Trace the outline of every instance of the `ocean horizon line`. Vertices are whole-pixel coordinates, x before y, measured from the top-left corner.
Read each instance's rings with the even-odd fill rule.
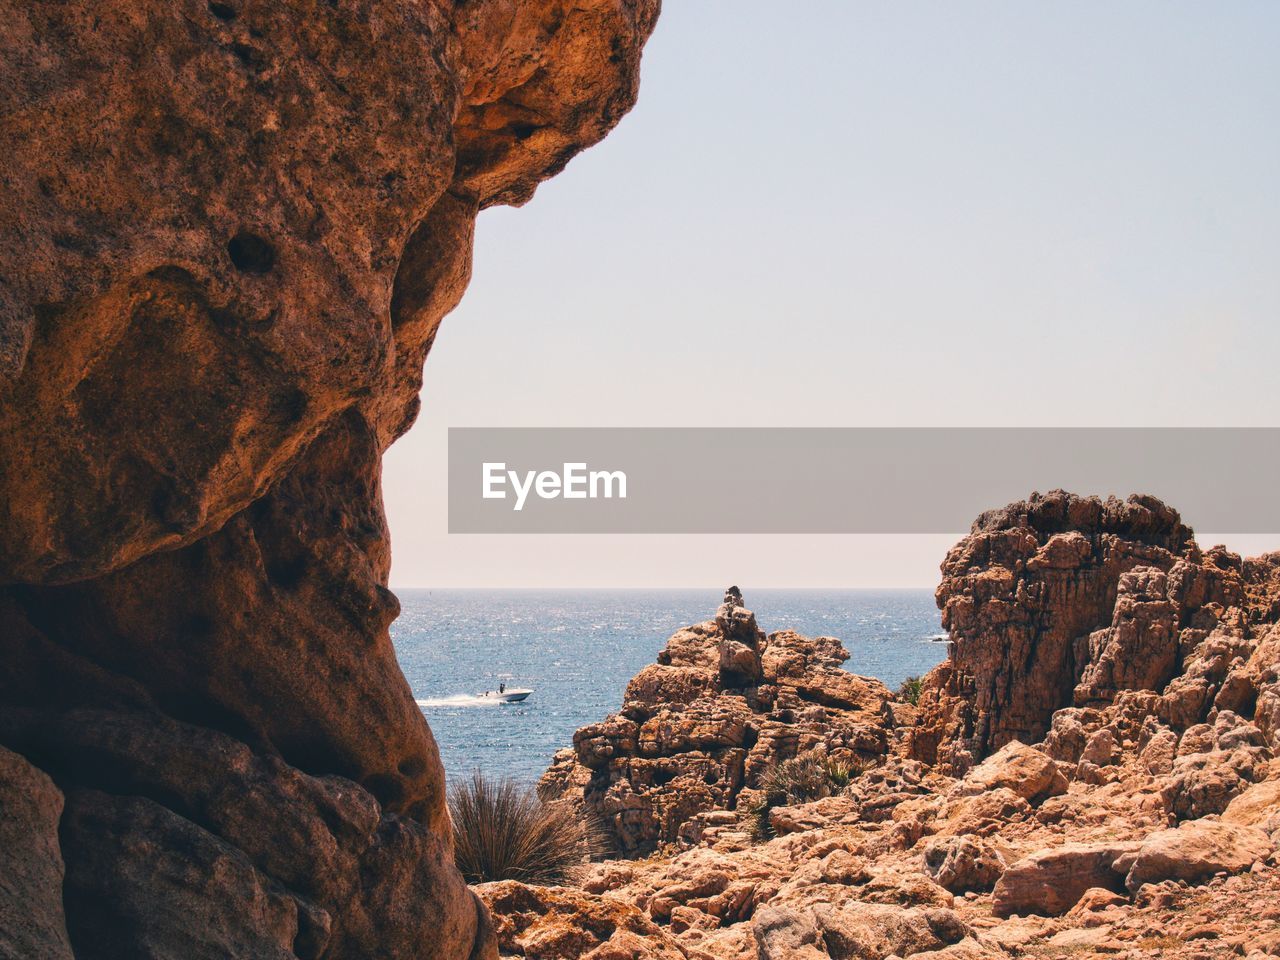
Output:
[[[549,592],[566,591],[579,592],[648,592],[652,591],[683,592],[723,591],[725,586],[611,586],[607,585],[585,586],[518,586],[490,585],[446,586],[402,585],[392,584],[388,587],[393,591],[482,591]],[[753,591],[822,592],[851,592],[855,591],[884,592],[933,591],[936,585],[852,586],[783,586],[757,585],[743,588],[744,593]]]

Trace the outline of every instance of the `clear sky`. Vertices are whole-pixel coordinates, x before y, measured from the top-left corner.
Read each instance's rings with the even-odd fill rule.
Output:
[[[445,436],[448,426],[1280,425],[1280,55],[1280,5],[1273,2],[912,2],[668,0],[645,56],[639,105],[604,142],[578,157],[524,208],[487,210],[478,221],[474,279],[461,307],[446,320],[428,362],[420,421],[386,456],[384,477],[396,586],[931,586],[952,537],[448,536]],[[1233,538],[1228,544],[1249,553],[1280,548],[1280,537]]]

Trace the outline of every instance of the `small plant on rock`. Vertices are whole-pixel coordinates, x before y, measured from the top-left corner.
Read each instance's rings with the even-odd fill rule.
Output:
[[[845,790],[852,781],[856,773],[853,765],[839,760],[829,759],[825,763],[827,778],[833,792],[839,792]]]
[[[918,676],[909,676],[902,682],[897,691],[898,698],[913,705],[917,705],[921,696],[922,686],[922,679]]]
[[[783,761],[767,771],[761,779],[758,796],[746,809],[751,827],[752,835],[760,841],[774,836],[768,819],[773,808],[808,802],[837,794],[847,788],[855,774],[854,767],[847,763],[829,758],[820,752],[814,751]]]
[[[453,784],[448,802],[453,823],[456,865],[469,883],[510,880],[536,884],[559,884],[572,881],[582,863],[600,851],[602,845],[599,830],[584,821],[568,803],[540,800],[534,791],[507,780],[490,781],[477,771],[469,780]]]

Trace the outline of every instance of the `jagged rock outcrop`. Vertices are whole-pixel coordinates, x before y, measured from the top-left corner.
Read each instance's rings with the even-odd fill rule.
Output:
[[[1012,739],[1036,744],[1049,733],[1053,714],[1063,708],[1104,709],[1136,690],[1163,693],[1158,713],[1167,722],[1184,729],[1202,718],[1219,695],[1234,702],[1253,701],[1271,681],[1256,682],[1247,661],[1257,644],[1266,601],[1250,599],[1250,583],[1264,580],[1270,566],[1255,561],[1248,570],[1239,558],[1222,550],[1202,552],[1175,511],[1151,497],[1100,500],[1056,492],[984,514],[944,561],[937,599],[952,642],[949,659],[925,679],[911,751],[918,758],[960,772]],[[1056,740],[1071,736],[1064,717]]]
[[[29,825],[23,843],[0,845],[0,915],[27,918],[0,934],[3,956],[461,957],[494,953],[486,917],[453,868],[437,748],[395,662],[387,630],[399,607],[386,587],[390,549],[379,494],[379,457],[416,417],[422,365],[442,318],[457,304],[469,277],[473,223],[479,208],[527,200],[536,185],[609,130],[636,99],[640,51],[656,20],[658,0],[352,2],[156,0],[88,5],[60,1],[3,5],[0,128],[6,156],[0,199],[0,607],[0,742],[33,769],[8,781],[5,814]]]
[[[880,682],[840,670],[849,653],[833,638],[810,639],[788,630],[764,636],[750,610],[728,601],[713,620],[683,629],[671,637],[655,663],[643,669],[628,685],[621,712],[576,731],[573,750],[560,751],[539,788],[546,797],[568,797],[600,822],[618,854],[635,855],[698,833],[708,822],[698,814],[735,810],[744,795],[751,796],[765,773],[787,759],[816,750],[833,761],[860,766],[889,752],[893,730],[884,719],[891,694]]]
[[[1243,561],[1221,549],[1201,552],[1173,511],[1149,497],[1104,502],[1055,493],[986,516],[946,560],[940,598],[955,640],[954,656],[927,678],[919,711],[837,669],[843,655],[836,641],[773,633],[762,648],[760,688],[727,686],[720,654],[734,619],[725,616],[674,635],[656,665],[636,676],[621,714],[584,730],[548,773],[547,784],[606,818],[642,852],[675,837],[648,857],[598,863],[583,877],[575,911],[605,920],[621,901],[645,913],[683,957],[700,960],[919,956],[946,960],[1077,956],[1143,959],[1240,955],[1257,960],[1280,953],[1280,760],[1275,740],[1280,666],[1280,556]],[[783,718],[760,708],[762,691],[775,686],[809,703],[880,703],[887,749],[867,751],[846,787],[816,799],[786,798],[767,812],[772,836],[761,836],[751,785],[732,795],[699,794],[695,814],[680,828],[680,796],[700,790],[697,773],[719,773],[730,750],[695,742],[706,731],[760,727]],[[825,716],[794,711],[789,720],[815,748],[841,728],[843,714],[837,708]],[[675,771],[666,784],[649,774],[652,769]]]

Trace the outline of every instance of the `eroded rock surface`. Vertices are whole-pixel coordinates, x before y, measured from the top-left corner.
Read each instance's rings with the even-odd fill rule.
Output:
[[[634,856],[697,834],[715,821],[698,815],[735,810],[759,788],[763,774],[787,759],[817,751],[834,762],[859,766],[888,752],[893,731],[883,720],[891,694],[880,682],[840,670],[849,653],[833,638],[810,639],[788,630],[765,636],[749,609],[726,602],[715,619],[683,629],[670,638],[654,664],[643,669],[628,685],[621,712],[576,731],[573,750],[560,751],[539,787],[544,796],[569,798],[600,823],[617,854]]]
[[[1175,511],[1154,498],[1134,496],[1125,501],[1082,497],[1057,491],[984,514],[944,561],[937,599],[952,640],[951,657],[926,678],[921,698],[921,716],[913,737],[913,756],[960,772],[1012,739],[1035,744],[1048,734],[1055,713],[1065,707],[1101,709],[1144,690],[1163,693],[1158,715],[1180,729],[1199,721],[1220,696],[1234,704],[1255,701],[1273,680],[1259,682],[1267,668],[1247,666],[1268,617],[1265,599],[1251,599],[1251,587],[1269,576],[1272,563],[1263,558],[1249,566],[1222,550],[1202,552]],[[1078,760],[1084,747],[1068,718],[1062,718],[1055,743]]]
[[[724,617],[676,633],[656,664],[635,677],[622,712],[584,730],[548,773],[546,785],[567,792],[625,836],[653,838],[623,850],[650,855],[595,864],[582,879],[575,910],[606,919],[620,901],[641,910],[689,960],[964,958],[1262,958],[1280,955],[1280,766],[1275,738],[1280,664],[1280,556],[1244,561],[1220,549],[1200,551],[1174,511],[1149,497],[1122,503],[1054,494],[991,513],[947,557],[940,597],[955,643],[952,658],[926,679],[919,709],[839,669],[839,643],[781,632],[740,646],[761,648],[761,685],[737,687],[723,673],[726,632],[736,620]],[[752,828],[759,781],[746,779],[737,793],[707,791],[697,775],[722,770],[735,744],[721,744],[712,733],[781,726],[823,756],[857,715],[879,715],[884,747],[861,752],[849,785],[817,799],[788,800],[768,811],[772,837]],[[773,688],[829,712],[777,714],[763,694]],[[698,797],[691,818],[679,805],[684,793]],[[760,757],[773,766],[792,754],[782,751]],[[745,659],[733,646],[734,675]],[[651,769],[673,771],[666,784]]]
[[[442,318],[457,304],[469,278],[473,222],[482,207],[526,201],[538,183],[606,134],[636,99],[641,48],[655,24],[658,0],[351,2],[156,0],[88,5],[58,2],[3,4],[0,96],[5,175],[0,196],[0,611],[0,742],[49,776],[14,777],[12,809],[31,822],[30,843],[54,844],[44,867],[7,873],[0,912],[29,918],[0,935],[6,956],[36,956],[15,937],[37,938],[47,956],[460,957],[494,954],[487,918],[452,866],[441,766],[433,739],[395,663],[387,629],[399,607],[386,587],[390,550],[379,490],[380,454],[416,417],[423,362]],[[52,842],[47,821],[65,793],[60,835]]]
[[[57,835],[65,798],[49,778],[16,753],[0,748],[0,957],[44,957],[55,960],[72,957],[62,900],[64,865]]]

